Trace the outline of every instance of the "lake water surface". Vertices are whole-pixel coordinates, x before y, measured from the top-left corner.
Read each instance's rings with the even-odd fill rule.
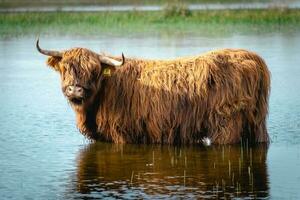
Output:
[[[269,146],[261,145],[255,147],[243,146],[182,147],[143,145],[120,145],[100,143],[90,143],[76,129],[74,113],[61,93],[59,75],[45,65],[45,58],[35,50],[35,37],[28,37],[0,39],[0,191],[1,199],[89,199],[109,197],[122,198],[156,199],[163,198],[197,198],[238,197],[284,199],[300,199],[300,193],[300,42],[300,33],[283,33],[243,34],[229,34],[225,36],[201,36],[201,34],[131,36],[123,37],[107,35],[87,38],[83,37],[50,37],[40,38],[41,47],[51,49],[65,49],[78,46],[86,47],[98,52],[103,51],[118,55],[122,52],[128,56],[151,58],[174,58],[178,56],[193,55],[217,48],[229,47],[244,48],[257,52],[265,59],[272,74],[272,83],[268,124],[268,130],[272,141]]]

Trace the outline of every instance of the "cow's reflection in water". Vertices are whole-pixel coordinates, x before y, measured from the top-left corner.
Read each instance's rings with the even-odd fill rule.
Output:
[[[77,169],[73,189],[77,188],[76,195],[88,197],[97,197],[101,198],[111,196],[123,198],[167,198],[188,197],[192,198],[211,197],[269,197],[268,177],[266,160],[268,147],[265,145],[261,145],[253,147],[229,146],[218,146],[206,148],[202,147],[175,147],[167,146],[123,145],[97,143],[89,145],[81,151],[78,157]]]

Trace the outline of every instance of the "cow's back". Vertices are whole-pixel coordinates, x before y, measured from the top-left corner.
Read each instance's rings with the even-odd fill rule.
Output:
[[[241,128],[237,127],[233,135],[223,137],[220,130],[225,129],[222,125],[233,118],[237,114],[242,126],[245,121],[250,120],[252,124],[259,119],[261,124],[266,118],[269,87],[269,73],[263,60],[254,53],[243,50],[236,50],[227,49],[210,52],[199,56],[182,58],[171,60],[148,60],[128,59],[126,64],[108,81],[105,96],[97,117],[98,131],[106,135],[108,140],[116,142],[145,143],[199,143],[203,137],[209,137],[217,143],[231,143],[238,142],[241,138]]]

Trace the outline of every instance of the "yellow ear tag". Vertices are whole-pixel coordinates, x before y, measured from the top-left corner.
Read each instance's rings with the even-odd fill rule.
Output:
[[[106,76],[111,76],[111,69],[107,68],[106,67],[103,71],[103,75]]]

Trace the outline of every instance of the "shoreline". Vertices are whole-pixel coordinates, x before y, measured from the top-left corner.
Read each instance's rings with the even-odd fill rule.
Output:
[[[0,13],[0,37],[17,36],[36,34],[61,35],[92,35],[105,32],[113,34],[116,33],[141,33],[166,32],[170,33],[183,32],[207,32],[209,35],[212,31],[214,34],[238,31],[246,32],[249,31],[262,32],[289,31],[300,30],[300,9],[262,9],[250,10],[246,9],[232,10],[214,10],[192,11],[182,9],[182,10],[155,11],[113,12],[39,12],[13,13]]]
[[[69,6],[65,5],[51,5],[49,6],[34,6],[24,7],[0,8],[0,13],[11,13],[34,12],[117,12],[140,11],[163,11],[167,5],[73,5]],[[300,2],[283,3],[277,2],[253,2],[251,3],[213,3],[191,4],[184,4],[187,8],[192,11],[213,10],[232,10],[249,9],[253,10],[258,9],[275,9],[273,8],[282,9],[300,9]]]

